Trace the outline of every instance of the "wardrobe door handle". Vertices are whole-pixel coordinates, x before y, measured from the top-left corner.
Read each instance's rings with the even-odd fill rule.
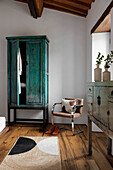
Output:
[[[28,61],[26,61],[26,65],[28,65]]]
[[[111,91],[111,96],[113,96],[113,91]]]

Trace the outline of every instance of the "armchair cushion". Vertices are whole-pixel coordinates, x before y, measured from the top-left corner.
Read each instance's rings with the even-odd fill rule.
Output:
[[[63,112],[72,113],[74,111],[75,113],[76,109],[76,100],[77,99],[73,100],[62,99],[62,110]]]

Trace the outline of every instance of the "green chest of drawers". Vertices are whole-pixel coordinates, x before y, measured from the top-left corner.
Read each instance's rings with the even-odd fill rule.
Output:
[[[111,154],[112,142],[111,138],[113,138],[113,81],[109,81],[111,82],[92,82],[88,83],[88,87],[87,104],[88,121],[89,133],[89,153],[91,156],[92,152],[92,143],[91,139],[92,125],[92,121],[104,132],[108,135],[108,154]]]
[[[48,78],[49,74],[48,63],[49,58],[48,56],[49,42],[46,36],[28,36],[24,37],[7,37],[8,60],[8,107],[11,108],[11,107],[18,108],[44,108],[48,107]]]
[[[93,83],[88,83],[88,99],[87,97],[88,103],[88,113],[90,114],[98,120],[106,127],[110,130],[113,131],[113,82],[97,82]]]

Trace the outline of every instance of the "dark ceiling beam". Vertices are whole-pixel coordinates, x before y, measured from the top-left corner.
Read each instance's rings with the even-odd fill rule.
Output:
[[[86,7],[89,3],[89,5],[93,2],[95,2],[95,0],[68,0],[66,1],[73,2],[85,5]],[[14,0],[17,1],[27,3],[28,0]],[[62,0],[62,1],[63,1],[64,0]]]
[[[88,13],[88,11],[91,7],[91,3],[95,1],[96,0],[16,0],[14,1],[24,2],[22,3],[27,3],[29,7],[31,15],[35,18],[40,17],[41,17],[43,9],[43,7],[49,8],[54,10],[58,10],[58,11],[70,13],[72,14],[86,17]]]
[[[67,0],[65,1],[71,2],[85,6],[89,8],[91,8],[91,3],[87,3],[87,1],[77,0]]]
[[[82,13],[72,11],[68,9],[66,9],[59,7],[51,6],[53,5],[44,4],[44,7],[54,10],[55,10],[68,13],[80,16],[84,17],[88,16],[85,14],[80,14]]]
[[[34,0],[34,3],[36,11],[38,17],[41,17],[43,9],[43,0]]]
[[[43,9],[43,0],[16,0],[14,1],[24,2],[22,3],[27,3],[29,7],[30,12],[31,14],[34,18],[41,17]]]
[[[56,2],[54,1],[64,4],[74,7],[76,7],[82,9],[87,10],[91,8],[91,5],[89,4],[84,3],[77,1],[76,2],[68,0],[50,0],[54,2]],[[45,0],[45,1],[46,1],[47,0]]]
[[[44,7],[49,7],[50,5],[52,9],[53,6],[55,10],[55,8],[59,9],[58,8],[70,11],[71,13],[71,11],[74,12],[81,14],[83,14],[85,17],[87,14],[87,10],[86,10],[72,6],[68,5],[64,3],[59,2],[56,0],[51,0],[53,1],[49,0],[44,0]]]
[[[87,3],[82,1],[83,0],[60,0],[63,2],[68,3],[74,5],[75,4],[76,5],[80,5],[89,9],[91,8],[91,3]],[[25,3],[28,3],[28,0],[14,0],[17,1]],[[37,0],[37,1],[38,1],[39,0]],[[43,1],[44,0],[42,0],[42,1]]]
[[[71,0],[74,1],[78,1],[83,2],[88,4],[92,4],[90,3],[95,2],[95,0]]]
[[[33,17],[33,18],[37,19],[37,14],[34,2],[33,0],[28,0],[28,4],[30,12]]]

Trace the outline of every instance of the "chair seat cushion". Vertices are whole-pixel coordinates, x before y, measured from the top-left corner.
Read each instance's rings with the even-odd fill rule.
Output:
[[[63,117],[72,118],[72,114],[71,113],[59,112],[54,112],[53,114],[54,116],[58,116]],[[76,117],[80,117],[82,115],[79,113],[74,113],[74,119]]]

